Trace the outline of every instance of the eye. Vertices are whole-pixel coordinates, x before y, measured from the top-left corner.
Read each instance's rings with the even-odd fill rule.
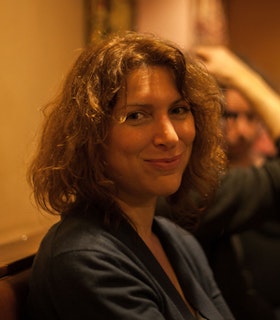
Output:
[[[223,116],[225,119],[229,119],[236,120],[238,118],[238,114],[235,112],[225,111],[223,115]]]
[[[130,120],[132,121],[136,120],[135,121],[143,119],[144,115],[143,112],[130,112],[132,113],[128,113],[126,117],[126,121]]]
[[[172,108],[171,108],[170,112],[171,116],[179,119],[183,119],[188,115],[191,110],[190,106],[188,105],[177,105]]]
[[[134,125],[134,126],[143,124],[147,122],[151,117],[152,116],[148,113],[143,111],[132,111],[134,112],[129,112],[125,117],[125,118],[124,122],[130,125]]]

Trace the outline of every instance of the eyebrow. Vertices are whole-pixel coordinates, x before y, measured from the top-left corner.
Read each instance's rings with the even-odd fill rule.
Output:
[[[151,107],[154,105],[147,103],[140,103],[134,102],[136,103],[131,103],[124,105],[127,107]],[[176,105],[176,104],[184,102],[184,103],[191,104],[188,101],[182,98],[180,98],[176,100],[171,103],[170,106]]]

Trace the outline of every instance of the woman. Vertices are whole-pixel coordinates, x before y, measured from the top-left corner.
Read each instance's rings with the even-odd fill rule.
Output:
[[[206,260],[198,244],[188,232],[182,230],[175,222],[192,227],[198,221],[200,208],[196,208],[193,194],[200,195],[206,201],[214,189],[224,165],[224,154],[221,147],[221,136],[218,125],[221,108],[220,93],[211,77],[172,44],[152,36],[134,33],[113,36],[85,49],[71,70],[59,95],[50,105],[50,110],[46,118],[37,154],[30,169],[30,176],[38,204],[49,212],[61,214],[61,221],[51,228],[42,243],[34,264],[29,297],[29,310],[32,319],[222,319],[233,319],[216,285]],[[175,210],[172,222],[164,218],[154,218],[156,203],[159,196],[166,197]]]

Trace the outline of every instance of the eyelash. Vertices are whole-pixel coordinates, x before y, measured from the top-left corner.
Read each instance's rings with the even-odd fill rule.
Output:
[[[170,110],[172,111],[176,110],[175,111],[179,110],[181,112],[175,114],[185,114],[189,112],[190,110],[191,112],[191,108],[188,106],[175,106],[175,107]]]
[[[186,114],[190,112],[191,110],[192,109],[188,106],[174,106],[176,107],[172,107],[169,111],[170,116],[173,118],[176,117],[174,118],[184,119]],[[131,112],[127,114],[124,121],[139,122],[146,120],[144,119],[150,117],[150,114],[145,111],[134,111],[136,112]]]

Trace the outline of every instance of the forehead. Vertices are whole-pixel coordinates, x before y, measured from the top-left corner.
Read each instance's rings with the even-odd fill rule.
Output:
[[[237,90],[233,89],[228,89],[227,91],[226,89],[225,96],[226,104],[225,109],[229,111],[236,112],[244,112],[249,113],[247,112],[252,112],[252,109],[249,103],[246,99],[246,98],[241,95]]]
[[[163,66],[145,66],[133,70],[126,78],[126,83],[119,92],[117,100],[114,108],[115,112],[120,110],[125,106],[133,106],[147,105],[145,106],[166,105],[171,104],[183,98],[182,97],[177,88],[174,73],[170,68]]]
[[[126,79],[126,84],[122,91],[123,96],[127,98],[132,97],[142,97],[157,96],[165,96],[171,91],[178,91],[176,85],[175,77],[173,72],[170,68],[163,66],[144,66],[134,70],[130,73],[128,75]]]
[[[134,83],[139,84],[148,82],[152,80],[157,81],[161,80],[163,74],[164,78],[169,78],[172,82],[176,79],[174,73],[171,68],[170,68],[166,66],[156,65],[152,66],[148,65],[144,65],[133,70],[127,75],[126,80],[127,84],[133,85]]]

